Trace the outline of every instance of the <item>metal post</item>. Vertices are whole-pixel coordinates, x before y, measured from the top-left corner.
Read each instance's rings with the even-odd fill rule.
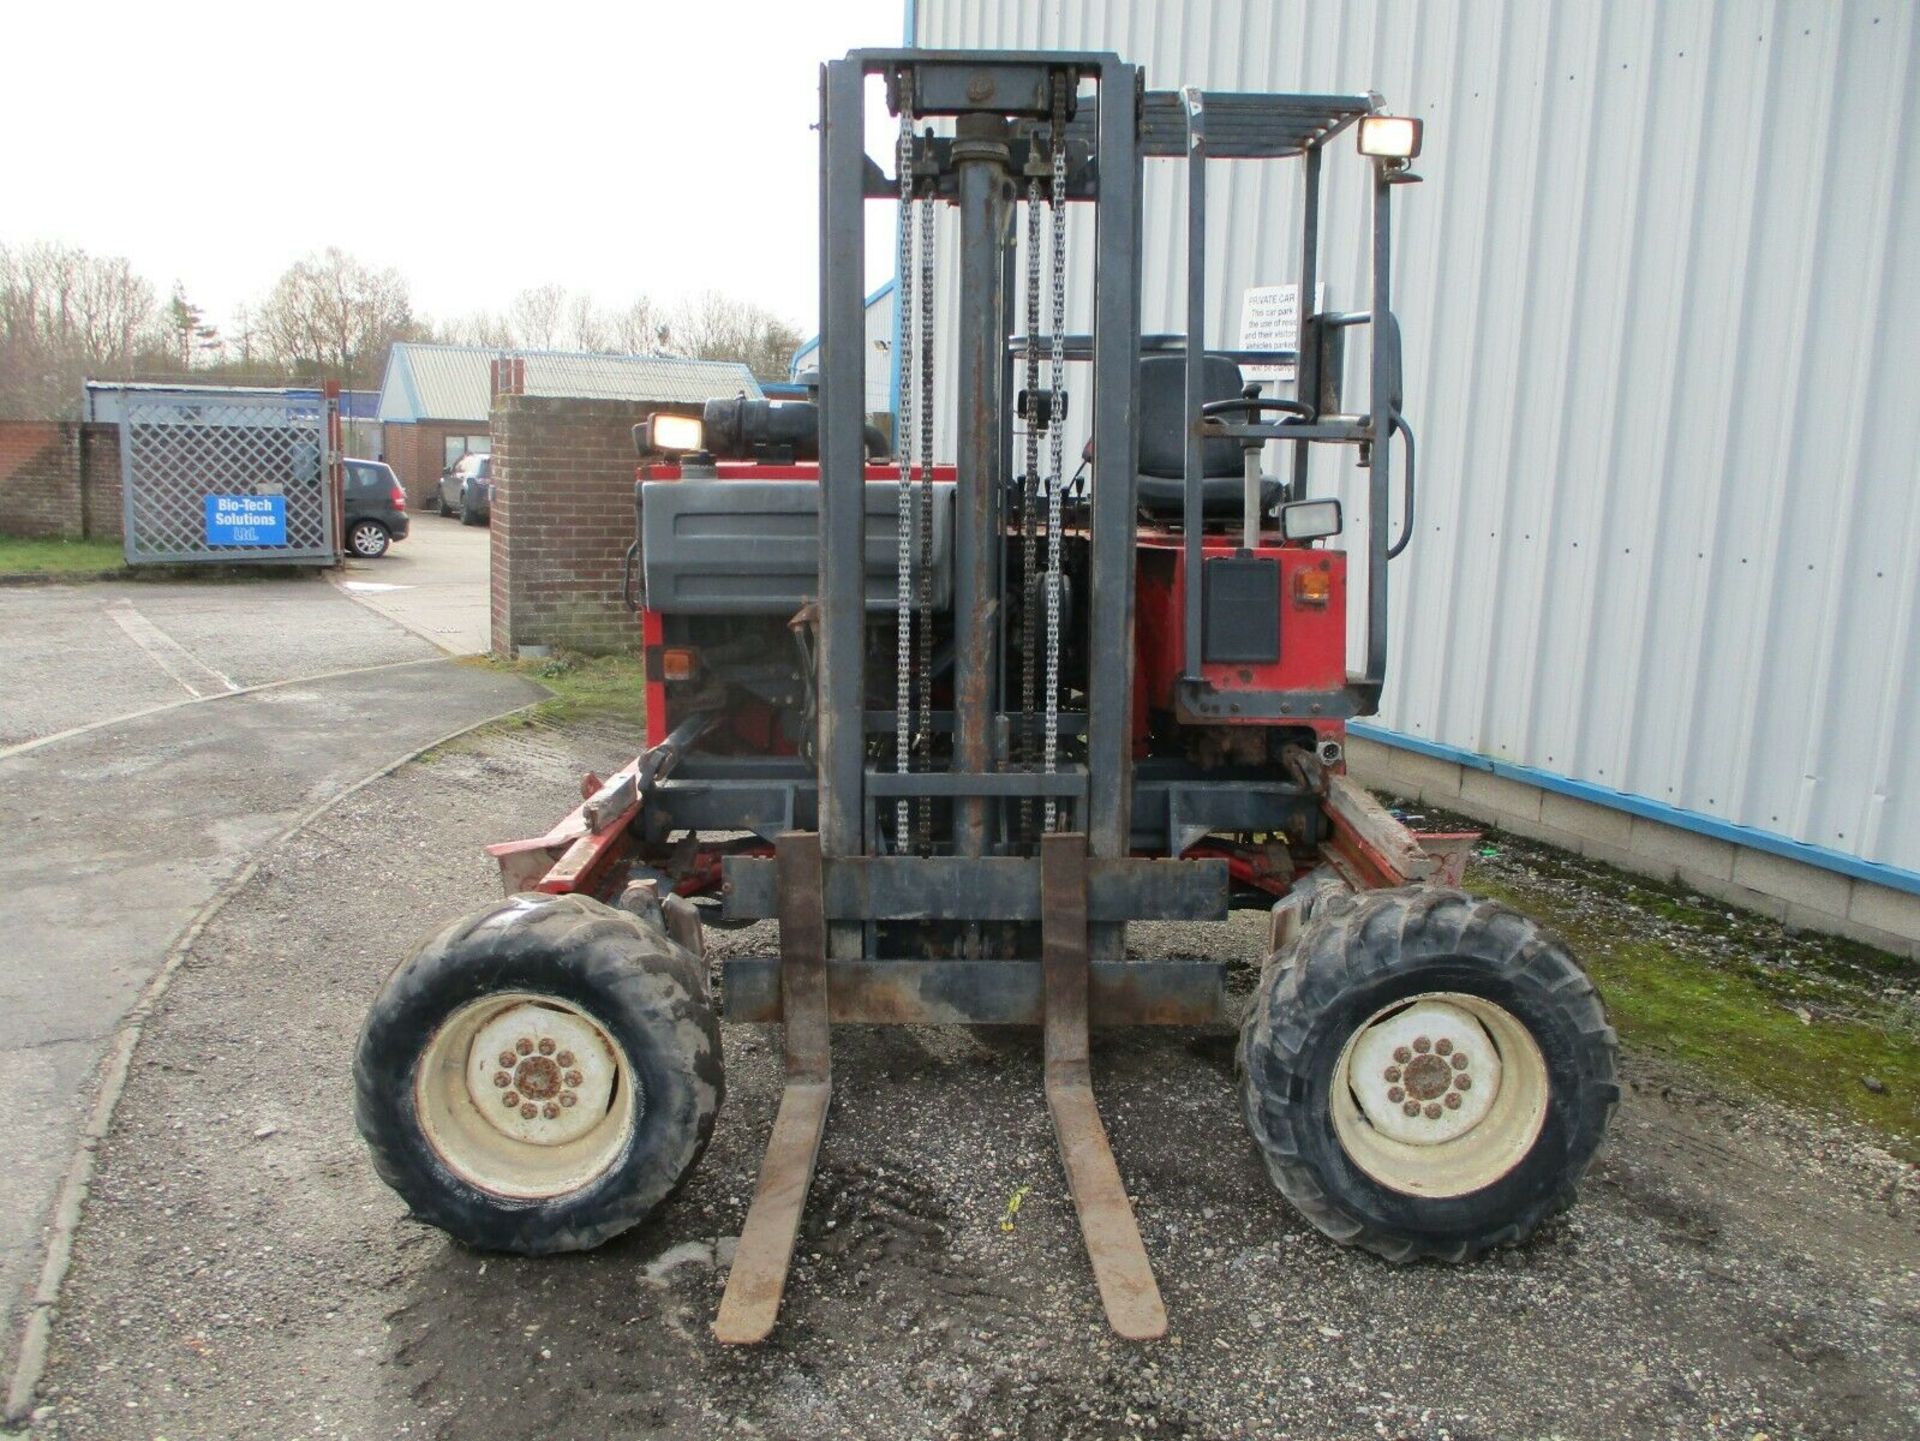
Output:
[[[1001,116],[969,114],[958,117],[953,154],[957,176],[960,239],[956,389],[957,395],[955,599],[955,770],[966,774],[992,770],[992,725],[995,705],[998,523],[1000,503],[1005,361],[1003,248],[1008,227],[1008,125]],[[962,856],[983,855],[987,831],[987,798],[973,795],[958,803],[955,847]]]
[[[1203,384],[1205,352],[1205,245],[1206,159],[1204,97],[1199,88],[1189,87],[1182,91],[1187,117],[1188,141],[1188,209],[1186,325],[1184,489],[1182,521],[1185,553],[1183,679],[1199,682],[1202,678],[1202,528],[1204,509],[1203,444],[1199,431],[1199,419],[1205,399]]]
[[[1389,349],[1391,250],[1391,176],[1385,163],[1374,161],[1374,170],[1369,422],[1371,433],[1369,487],[1368,588],[1367,642],[1365,680],[1376,685],[1385,679],[1387,637],[1390,453],[1392,430],[1390,414],[1391,372]]]
[[[1014,456],[1014,408],[1010,402],[1017,392],[1015,351],[1003,343],[1001,386],[1003,402],[998,475],[1004,490],[1000,512],[1005,513],[1004,487],[1010,487],[1017,474]],[[1012,243],[1003,247],[1001,336],[1013,336],[1020,327],[1018,276],[1020,260]],[[997,662],[994,682],[1001,712],[1010,707],[1016,687],[1008,668],[1011,656],[1008,629],[1010,607],[1002,605],[996,617]],[[1006,744],[1008,760],[1022,756],[1019,743],[1015,743],[1010,732],[996,729],[995,746]],[[995,575],[996,594],[1006,583],[1004,550],[997,545],[994,552],[1001,568]],[[996,842],[1008,833],[1004,815],[992,838]]]
[[[1322,150],[1317,144],[1307,148],[1303,163],[1304,183],[1300,286],[1296,313],[1302,318],[1297,330],[1296,349],[1301,352],[1295,363],[1296,378],[1311,377],[1315,394],[1299,396],[1317,407],[1320,385],[1318,353],[1309,360],[1306,351],[1310,335],[1306,320],[1314,313],[1317,279]],[[1312,445],[1302,440],[1292,444],[1292,477],[1288,500],[1306,499]]]
[[[821,216],[821,368],[819,568],[822,617],[818,653],[818,771],[820,835],[825,855],[850,856],[862,853],[864,658],[864,564],[866,529],[864,498],[864,329],[861,257],[863,250],[863,76],[858,61],[837,61],[824,66],[821,142],[823,201]],[[835,925],[830,953],[843,954],[843,945],[860,946],[860,926]]]
[[[1099,77],[1098,150],[1101,159],[1096,219],[1093,357],[1094,361],[1091,571],[1088,613],[1088,793],[1084,827],[1095,858],[1121,858],[1129,853],[1132,780],[1131,699],[1135,676],[1134,636],[1135,532],[1138,439],[1140,186],[1141,166],[1136,110],[1139,67],[1120,64],[1102,67]],[[1119,959],[1125,926],[1111,922],[1093,926],[1090,941],[1094,959]]]

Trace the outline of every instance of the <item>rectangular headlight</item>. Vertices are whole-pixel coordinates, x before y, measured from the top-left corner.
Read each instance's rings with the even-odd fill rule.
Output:
[[[1340,502],[1336,499],[1329,498],[1294,502],[1285,505],[1281,508],[1279,517],[1282,534],[1286,541],[1306,541],[1338,535],[1342,529],[1342,516]]]
[[[704,430],[702,421],[694,417],[668,414],[655,414],[647,420],[647,445],[653,450],[665,453],[679,453],[701,451],[704,447]]]
[[[1404,159],[1409,160],[1420,155],[1424,122],[1414,118],[1386,115],[1372,115],[1361,118],[1358,128],[1358,148],[1361,154],[1377,158]]]

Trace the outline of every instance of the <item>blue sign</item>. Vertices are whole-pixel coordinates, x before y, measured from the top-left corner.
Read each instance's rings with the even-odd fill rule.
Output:
[[[206,544],[210,547],[283,547],[287,544],[285,496],[273,495],[209,495],[204,498]]]

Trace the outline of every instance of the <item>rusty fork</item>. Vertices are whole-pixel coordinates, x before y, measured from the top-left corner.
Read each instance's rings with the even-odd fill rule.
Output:
[[[763,1342],[775,1325],[830,1103],[830,1035],[822,861],[818,835],[789,832],[776,840],[786,1085],[713,1331],[724,1345]],[[1167,1316],[1092,1093],[1089,1060],[1086,836],[1080,834],[1050,834],[1041,845],[1045,1092],[1066,1176],[1109,1325],[1123,1338],[1144,1341],[1165,1336]]]
[[[1092,1092],[1089,1048],[1086,836],[1075,832],[1043,835],[1041,843],[1042,932],[1045,1009],[1044,1031],[1045,1091],[1061,1158],[1107,1318],[1114,1332],[1128,1340],[1147,1341],[1166,1335],[1166,1313]]]
[[[831,1098],[830,1041],[822,861],[819,835],[812,833],[786,833],[776,837],[775,852],[779,906],[786,1082],[751,1204],[712,1331],[721,1344],[756,1344],[768,1336],[776,1322],[805,1202],[814,1171]]]

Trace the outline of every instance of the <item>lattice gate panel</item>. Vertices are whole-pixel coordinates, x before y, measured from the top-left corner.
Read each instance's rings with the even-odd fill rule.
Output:
[[[125,552],[128,562],[331,562],[338,557],[326,402],[275,395],[214,396],[127,391],[121,425]]]

